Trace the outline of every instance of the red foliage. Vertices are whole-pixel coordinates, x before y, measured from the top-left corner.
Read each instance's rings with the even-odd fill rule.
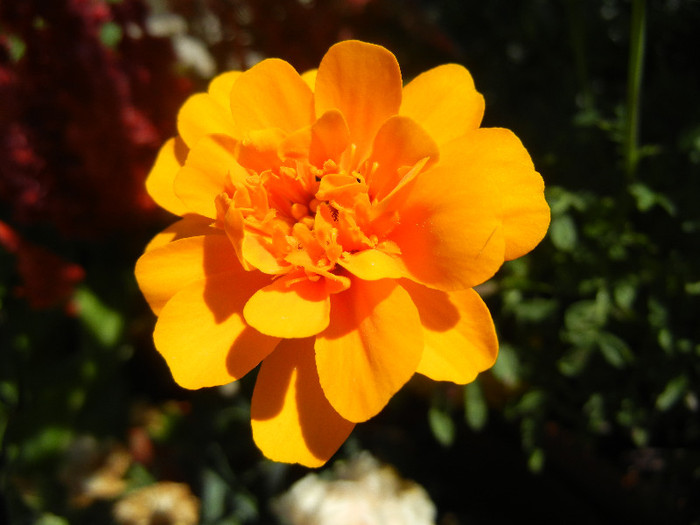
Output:
[[[174,58],[169,40],[149,38],[143,30],[145,8],[140,0],[129,0],[112,5],[103,0],[24,0],[20,2],[5,2],[0,7],[0,21],[6,31],[26,46],[23,56],[14,62],[9,55],[7,38],[0,42],[0,197],[10,208],[9,219],[21,223],[42,223],[51,225],[68,237],[88,237],[139,226],[153,206],[142,185],[160,143],[175,132],[173,116],[191,88],[191,84],[173,73]],[[99,38],[107,23],[122,36],[115,48],[108,48]]]
[[[81,266],[67,261],[44,247],[26,241],[4,222],[0,221],[0,245],[7,251],[15,255],[17,268],[22,284],[14,290],[18,296],[24,297],[32,308],[39,309],[45,309],[65,304],[72,295],[76,284],[84,280],[84,271]]]

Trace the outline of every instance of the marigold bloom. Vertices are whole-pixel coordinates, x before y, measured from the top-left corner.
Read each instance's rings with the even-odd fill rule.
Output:
[[[347,40],[331,47],[317,70],[299,75],[286,61],[266,59],[246,72],[227,72],[212,80],[207,93],[193,95],[178,115],[179,136],[163,145],[146,185],[155,202],[183,218],[157,236],[137,263],[136,274],[140,287],[158,318],[153,338],[178,384],[191,389],[224,384],[242,377],[262,361],[251,404],[253,436],[260,449],[271,459],[314,466],[323,464],[346,439],[355,424],[375,416],[416,371],[436,380],[466,384],[495,362],[498,342],[488,309],[472,287],[492,277],[504,261],[526,254],[543,238],[549,223],[549,209],[543,197],[543,182],[521,142],[507,129],[479,128],[485,104],[466,68],[453,64],[436,67],[403,86],[399,66],[393,54],[379,46]]]

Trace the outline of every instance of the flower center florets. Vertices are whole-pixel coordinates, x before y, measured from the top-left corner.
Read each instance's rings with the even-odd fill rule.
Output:
[[[233,190],[223,197],[227,208],[233,208],[242,221],[240,256],[243,262],[269,273],[287,273],[297,268],[303,268],[309,276],[326,275],[334,270],[344,255],[375,247],[379,241],[370,221],[370,200],[364,175],[356,171],[346,172],[330,159],[320,168],[302,160],[288,160],[277,167],[260,172],[250,172],[243,183],[233,184]],[[258,261],[271,259],[277,264],[262,264]]]

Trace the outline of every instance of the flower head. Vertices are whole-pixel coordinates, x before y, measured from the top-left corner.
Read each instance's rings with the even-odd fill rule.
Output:
[[[379,46],[347,40],[330,47],[317,70],[299,75],[286,61],[267,59],[245,72],[226,72],[213,80],[207,93],[193,95],[178,115],[179,136],[163,145],[146,186],[159,205],[183,218],[154,238],[137,264],[136,277],[158,320],[153,338],[177,382],[188,389],[219,385],[238,379],[262,362],[252,400],[253,436],[258,446],[272,460],[322,465],[346,439],[355,424],[375,416],[416,371],[436,380],[468,383],[495,362],[498,344],[489,311],[472,287],[490,279],[504,261],[526,254],[543,238],[549,223],[549,209],[543,197],[543,182],[521,142],[506,129],[479,128],[485,105],[466,68],[452,64],[431,69],[404,86],[394,54]]]

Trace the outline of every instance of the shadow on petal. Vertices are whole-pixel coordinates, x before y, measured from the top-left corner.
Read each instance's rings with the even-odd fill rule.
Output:
[[[436,332],[445,332],[455,327],[460,322],[460,313],[456,306],[451,302],[449,295],[445,292],[429,288],[406,279],[403,279],[400,283],[403,288],[408,292],[417,308],[423,327]]]

